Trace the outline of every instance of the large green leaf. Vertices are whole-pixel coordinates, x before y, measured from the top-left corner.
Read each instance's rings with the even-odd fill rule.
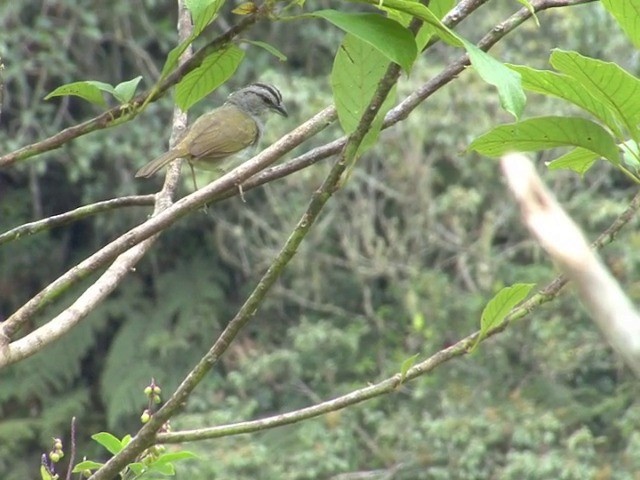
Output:
[[[629,73],[616,64],[586,57],[574,52],[554,50],[549,61],[555,69],[572,77],[578,81],[584,90],[611,109],[613,113],[618,119],[634,136],[640,121],[640,80]]]
[[[378,14],[349,14],[333,10],[322,10],[313,13],[312,15],[326,20],[348,33],[369,44],[390,60],[400,65],[408,73],[417,55],[417,48],[413,35],[404,27],[395,21]]]
[[[611,109],[604,103],[599,101],[585,90],[579,81],[570,76],[546,70],[538,70],[526,66],[514,65],[508,65],[520,74],[522,79],[522,86],[528,90],[547,95],[558,97],[570,102],[593,115],[609,127],[617,136],[621,136],[620,127],[620,123],[616,118]]]
[[[640,0],[601,0],[601,4],[612,14],[630,40],[632,41],[636,48],[640,49]]]
[[[331,77],[331,84],[335,103],[340,123],[345,132],[349,134],[356,130],[362,116],[368,106],[389,63],[387,58],[380,53],[376,48],[353,35],[347,33],[335,57]],[[395,89],[387,98],[362,143],[361,152],[372,145],[376,140],[381,128],[384,116],[394,102]]]
[[[234,45],[229,45],[227,48],[213,53],[206,58],[199,67],[195,69],[185,76],[176,86],[176,104],[183,110],[188,110],[191,106],[199,101],[214,90],[232,76],[244,57],[244,53],[241,49]]]
[[[433,28],[433,32],[446,42],[452,45],[465,48],[473,66],[484,80],[497,88],[501,104],[505,110],[512,114],[515,118],[519,118],[523,111],[526,100],[520,81],[519,75],[468,41],[459,36],[441,22],[437,16],[426,6],[411,0],[386,0],[377,5],[383,6],[385,10],[396,10],[417,17]],[[358,0],[364,3],[373,3],[369,0]]]
[[[497,127],[473,141],[469,148],[487,156],[496,157],[512,151],[535,151],[558,147],[569,146],[580,147],[595,153],[616,165],[620,163],[620,154],[614,138],[601,126],[591,121],[576,117],[551,117],[539,117]]]

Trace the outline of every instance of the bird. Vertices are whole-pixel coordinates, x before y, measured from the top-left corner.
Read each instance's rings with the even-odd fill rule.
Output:
[[[183,137],[173,148],[149,162],[136,172],[135,177],[148,178],[172,161],[179,158],[185,158],[192,167],[209,169],[219,167],[224,160],[258,143],[263,133],[266,114],[272,111],[287,118],[288,114],[282,100],[282,94],[275,86],[264,83],[252,83],[230,94],[223,105],[199,117],[187,130]]]

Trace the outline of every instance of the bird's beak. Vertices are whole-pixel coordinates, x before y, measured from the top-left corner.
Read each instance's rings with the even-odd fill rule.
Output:
[[[272,109],[277,113],[285,117],[288,117],[288,113],[284,105],[277,105],[272,107]]]

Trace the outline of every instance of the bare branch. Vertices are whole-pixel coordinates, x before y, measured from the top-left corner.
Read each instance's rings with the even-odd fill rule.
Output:
[[[0,235],[0,245],[16,240],[27,235],[33,235],[40,232],[65,225],[78,220],[107,211],[124,207],[137,206],[148,206],[152,205],[156,195],[138,195],[134,196],[121,197],[94,203],[80,207],[70,211],[25,224],[12,229]]]

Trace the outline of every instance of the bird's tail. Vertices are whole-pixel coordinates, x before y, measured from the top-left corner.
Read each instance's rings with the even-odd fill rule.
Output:
[[[148,178],[170,162],[178,158],[184,154],[183,152],[176,150],[170,150],[146,164],[140,169],[136,172],[135,177],[139,177]]]

